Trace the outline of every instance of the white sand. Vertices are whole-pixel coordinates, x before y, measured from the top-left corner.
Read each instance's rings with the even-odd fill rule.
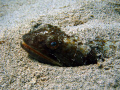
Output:
[[[47,23],[58,26],[69,35],[75,35],[79,36],[81,40],[86,41],[89,39],[93,39],[97,36],[99,36],[112,41],[120,40],[120,4],[119,0],[62,0],[43,0],[45,1],[39,0],[1,0],[0,3],[0,41],[4,41],[6,42],[0,45],[0,89],[3,90],[24,90],[22,89],[29,90],[66,90],[66,89],[71,90],[87,90],[91,89],[102,90],[120,90],[120,42],[118,42],[118,48],[114,56],[104,59],[106,60],[102,63],[103,67],[102,69],[99,69],[97,64],[85,66],[73,67],[60,67],[50,66],[45,64],[39,63],[37,61],[29,59],[27,56],[29,54],[22,49],[20,45],[21,37],[30,30],[31,26],[32,25],[39,21],[45,24]]]

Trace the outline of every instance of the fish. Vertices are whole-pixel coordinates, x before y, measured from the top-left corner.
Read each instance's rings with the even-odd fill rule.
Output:
[[[100,39],[98,36],[95,40],[84,43],[80,42],[79,38],[75,36],[70,36],[68,35],[57,26],[55,26],[48,24],[46,24],[42,26],[40,25],[32,27],[34,28],[34,30],[29,32],[22,37],[23,41],[21,43],[21,47],[28,52],[28,54],[37,60],[42,63],[58,66],[71,67],[79,66],[93,64],[97,64],[97,62],[100,57],[100,56],[104,56],[106,54],[102,54],[98,56],[98,52],[99,53],[103,52],[101,53],[107,52],[104,50],[109,50],[110,47],[109,46],[108,48],[106,44],[110,44],[113,50],[113,47],[112,47],[114,44],[111,45],[111,41],[110,43],[106,40]],[[105,47],[106,46],[106,49]],[[114,48],[115,50],[115,47]]]

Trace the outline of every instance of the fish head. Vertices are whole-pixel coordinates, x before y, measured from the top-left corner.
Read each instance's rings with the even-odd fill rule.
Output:
[[[23,41],[22,40],[21,45],[23,48],[24,49],[31,55],[35,57],[41,57],[47,60],[45,61],[47,62],[54,63],[60,66],[61,66],[58,62],[57,64],[58,60],[58,59],[56,55],[56,50],[59,53],[63,51],[61,51],[62,49],[61,47],[64,45],[63,40],[64,37],[68,37],[67,35],[56,26],[52,26],[52,25],[47,24],[45,25],[39,29],[38,29],[35,31],[31,31],[28,33],[22,36],[24,37],[22,37]]]

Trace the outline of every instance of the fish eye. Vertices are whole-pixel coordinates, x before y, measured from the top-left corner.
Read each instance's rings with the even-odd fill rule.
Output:
[[[53,50],[56,49],[57,49],[57,48],[59,45],[60,44],[56,41],[52,41],[48,43],[47,42],[47,47],[48,47]]]
[[[50,36],[46,39],[45,43],[48,48],[53,50],[58,48],[59,45],[58,38],[54,36]]]
[[[55,42],[51,42],[51,44],[50,45],[54,47],[58,44]]]

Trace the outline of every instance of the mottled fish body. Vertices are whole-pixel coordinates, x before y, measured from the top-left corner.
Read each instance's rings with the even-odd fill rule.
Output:
[[[104,51],[109,49],[110,48],[106,46],[109,44],[114,46],[112,42],[108,42],[105,40],[101,40],[103,39],[98,40],[98,37],[96,40],[88,42],[85,44],[81,43],[83,42],[78,42],[79,40],[79,38],[74,36],[70,36],[68,35],[64,32],[60,30],[61,29],[56,26],[53,26],[49,24],[47,24],[39,28],[24,35],[23,36],[23,42],[21,44],[22,47],[32,56],[36,58],[41,62],[50,64],[54,65],[63,66],[77,66],[93,64],[97,63],[98,56],[98,52],[100,52],[104,53]]]

